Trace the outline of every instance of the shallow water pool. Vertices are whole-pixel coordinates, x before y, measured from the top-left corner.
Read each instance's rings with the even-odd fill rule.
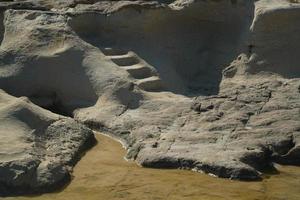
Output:
[[[96,134],[98,144],[86,154],[76,166],[73,173],[74,177],[70,184],[66,188],[60,192],[27,197],[18,197],[4,198],[7,200],[48,200],[52,199],[61,200],[119,200],[123,199],[130,200],[211,200],[223,199],[234,200],[300,200],[300,167],[278,166],[279,174],[269,176],[260,182],[247,182],[233,181],[225,179],[215,178],[207,175],[189,171],[181,170],[169,170],[142,168],[131,162],[127,162],[123,158],[126,152],[118,142],[108,137],[101,134]]]

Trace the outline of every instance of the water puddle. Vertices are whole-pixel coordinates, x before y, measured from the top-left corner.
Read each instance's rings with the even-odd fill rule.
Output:
[[[106,136],[98,134],[96,136],[99,143],[83,157],[74,169],[74,179],[62,192],[46,194],[32,197],[20,197],[4,198],[8,200],[72,200],[119,200],[123,199],[130,200],[215,200],[219,199],[238,200],[299,200],[300,198],[300,167],[280,166],[279,168],[280,174],[273,175],[260,182],[242,182],[216,178],[210,176],[189,171],[179,170],[167,170],[142,168],[131,162],[126,162],[123,158],[125,151],[119,143]]]

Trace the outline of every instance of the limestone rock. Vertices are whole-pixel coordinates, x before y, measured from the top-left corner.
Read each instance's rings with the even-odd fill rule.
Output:
[[[0,126],[0,156],[0,195],[17,194],[32,192],[50,191],[59,187],[70,180],[70,171],[85,150],[92,146],[95,141],[92,131],[76,122],[72,119],[52,113],[37,106],[32,103],[26,97],[15,98],[0,90],[0,117],[1,121]]]
[[[8,142],[1,143],[1,169],[5,175],[1,180],[2,188],[39,188],[64,182],[69,175],[69,166],[72,167],[88,141],[92,141],[90,131],[71,119],[45,110],[70,116],[92,128],[101,130],[123,141],[128,151],[127,157],[146,167],[181,168],[201,171],[225,178],[249,180],[258,180],[266,169],[273,168],[273,162],[298,165],[300,160],[299,141],[300,119],[300,59],[296,56],[300,53],[299,23],[300,3],[283,0],[266,0],[254,1],[244,0],[176,1],[171,3],[143,1],[49,1],[35,1],[43,9],[27,10],[25,2],[20,1],[17,8],[12,2],[2,6],[4,11],[3,24],[0,28],[2,43],[0,47],[0,88],[9,94],[1,92],[2,109],[1,114],[0,137],[8,137]],[[20,130],[17,135],[6,135],[7,126],[12,130]],[[28,177],[36,176],[35,182],[28,182]],[[16,176],[15,167],[22,169]],[[23,111],[4,111],[17,108]],[[26,96],[30,100],[22,100],[21,96]],[[36,138],[44,139],[42,144]],[[8,102],[19,102],[17,105]]]

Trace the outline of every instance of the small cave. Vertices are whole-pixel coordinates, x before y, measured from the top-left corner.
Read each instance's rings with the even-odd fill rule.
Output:
[[[70,25],[77,34],[85,41],[101,49],[109,48],[116,49],[120,49],[134,52],[158,71],[161,78],[166,89],[172,92],[189,96],[218,94],[222,75],[222,70],[236,58],[239,53],[248,51],[245,40],[248,38],[249,30],[253,17],[254,11],[254,5],[252,1],[245,1],[241,2],[233,1],[199,1],[189,7],[179,11],[168,9],[152,9],[137,11],[133,9],[127,8],[108,16],[95,13],[86,13],[73,16]]]
[[[73,113],[72,113],[75,108],[70,109],[66,108],[60,99],[59,95],[54,91],[49,92],[45,92],[45,89],[43,92],[39,92],[29,96],[29,99],[35,104],[54,113],[66,116],[73,117]]]

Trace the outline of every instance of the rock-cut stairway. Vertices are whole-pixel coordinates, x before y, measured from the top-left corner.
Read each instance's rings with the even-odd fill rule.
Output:
[[[128,72],[135,80],[135,84],[140,88],[146,91],[161,91],[163,87],[162,86],[162,82],[157,73],[155,69],[145,61],[138,56],[138,55],[131,51],[127,52],[122,50],[110,48],[105,48],[101,50],[103,51],[102,52],[117,65]]]

